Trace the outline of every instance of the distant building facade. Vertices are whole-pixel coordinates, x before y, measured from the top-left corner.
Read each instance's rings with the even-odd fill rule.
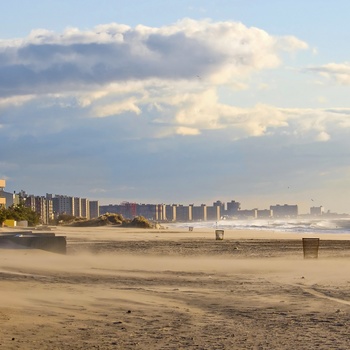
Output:
[[[318,207],[311,207],[310,210],[310,215],[315,216],[320,216],[324,214],[324,207],[322,206]]]
[[[207,220],[210,221],[219,221],[221,218],[221,206],[219,205],[215,205],[213,206],[208,206],[207,209]]]
[[[89,200],[85,198],[81,198],[81,217],[83,218],[90,219],[89,201]]]
[[[256,209],[253,209],[249,210],[240,210],[237,215],[238,215],[238,218],[245,219],[256,219],[258,216],[258,210]]]
[[[6,186],[6,181],[2,179],[0,179],[0,208],[2,207],[6,207],[6,197],[4,195],[4,190]]]
[[[297,217],[295,216],[298,216],[298,207],[297,205],[293,205],[283,204],[285,205],[280,205],[270,206],[270,211],[271,209],[274,218]]]
[[[96,218],[99,217],[100,213],[99,212],[99,201],[89,201],[89,211],[90,219]]]
[[[237,216],[240,209],[240,203],[233,200],[231,200],[231,201],[227,203],[227,206],[226,215],[229,217]]]
[[[201,206],[196,206],[192,205],[192,217],[193,221],[207,221],[207,206],[204,204],[199,205]]]
[[[176,208],[176,221],[192,221],[192,207],[191,205],[187,206],[181,205],[177,205]]]
[[[114,213],[121,214],[124,218],[128,219],[132,219],[136,216],[142,216],[150,220],[155,220],[157,216],[163,218],[164,214],[163,210],[162,205],[148,204],[140,204],[125,202],[118,205],[117,204],[101,205],[99,208],[101,215],[108,213]]]
[[[273,211],[268,209],[263,209],[265,210],[257,210],[257,218],[272,218],[273,216]]]
[[[171,205],[166,205],[165,211],[166,209],[166,215],[167,221],[174,222],[177,220],[176,211],[177,204],[173,204]]]

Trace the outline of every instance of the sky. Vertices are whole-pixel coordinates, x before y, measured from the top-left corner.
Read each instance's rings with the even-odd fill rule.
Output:
[[[34,195],[59,194],[99,200],[101,204],[117,204],[124,202],[209,205],[216,200],[241,202],[241,209],[266,209],[275,204],[298,204],[300,213],[308,213],[310,207],[323,205],[326,211],[350,214],[350,75],[349,22],[350,2],[346,0],[203,0],[199,1],[129,0],[72,0],[68,1],[48,0],[0,0],[0,141],[0,178],[6,179],[6,191],[24,191]]]

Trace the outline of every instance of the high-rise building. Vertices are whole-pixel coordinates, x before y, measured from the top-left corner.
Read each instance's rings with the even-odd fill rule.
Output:
[[[209,205],[207,208],[207,220],[212,221],[216,221],[220,220],[221,216],[221,206],[219,205],[215,205],[211,207]]]
[[[96,218],[99,217],[99,202],[97,201],[89,201],[89,211],[90,219]]]
[[[273,216],[274,217],[296,217],[298,214],[298,207],[297,205],[293,205],[283,204],[285,205],[280,205],[270,206],[270,210],[272,210]]]
[[[74,197],[72,197],[64,195],[55,195],[53,198],[53,209],[56,216],[60,215],[61,214],[65,214],[69,215],[74,216],[75,211],[74,208]]]
[[[176,208],[176,221],[192,221],[192,206],[177,205]]]
[[[227,209],[226,214],[229,216],[237,216],[240,209],[240,203],[233,200],[230,201],[232,202],[227,202]]]
[[[319,216],[324,214],[324,207],[322,206],[318,207],[311,207],[310,210],[310,215],[315,216]]]
[[[214,205],[212,206],[216,207],[220,207],[220,215],[224,215],[225,211],[225,203],[219,200],[218,200],[212,204]]]
[[[205,204],[201,204],[203,205],[197,206],[192,205],[192,217],[193,221],[206,221],[207,219],[207,207]]]
[[[73,209],[74,209],[73,214],[76,217],[82,217],[82,202],[80,197],[73,197],[74,204]]]
[[[89,200],[85,198],[81,198],[81,217],[83,218],[90,219],[89,204]]]
[[[137,204],[136,207],[136,212],[137,216],[142,216],[146,218],[146,219],[153,220],[155,219],[156,205],[152,204]],[[165,212],[165,217],[167,218],[168,216],[167,212]]]
[[[166,205],[166,217],[168,221],[176,221],[176,209],[177,205],[175,204],[171,204],[173,205]]]
[[[24,197],[22,197],[26,206],[30,208],[34,211],[39,214],[40,218],[40,223],[47,225],[48,224],[53,220],[53,210],[52,199],[48,198],[48,197],[29,195],[24,194]]]

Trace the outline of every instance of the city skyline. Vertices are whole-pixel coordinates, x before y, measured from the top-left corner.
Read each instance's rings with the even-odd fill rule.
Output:
[[[299,203],[284,203],[280,202],[272,203],[268,204],[263,207],[254,206],[250,207],[243,206],[245,205],[238,200],[230,198],[232,199],[225,201],[218,199],[207,202],[196,203],[192,201],[187,203],[183,202],[166,201],[159,203],[153,203],[149,201],[143,202],[130,202],[125,200],[117,203],[102,203],[97,199],[93,200],[98,202],[100,208],[103,207],[105,208],[109,206],[136,205],[156,205],[179,206],[199,206],[203,205],[208,206],[214,206],[218,205],[222,206],[224,210],[228,210],[228,206],[233,204],[238,206],[241,212],[255,210],[263,211],[266,210],[271,210],[271,207],[278,206],[276,207],[291,206],[296,206],[299,208]],[[27,198],[33,197],[44,198],[52,198],[56,197],[69,198],[73,199],[76,198],[82,199],[90,201],[90,199],[85,196],[81,197],[68,194],[58,194],[46,193],[45,195],[41,194],[29,194],[24,190],[19,191],[11,191],[13,192],[4,191],[8,194],[11,194]],[[350,215],[346,212],[338,213],[326,208],[322,205],[313,204],[304,212],[299,210],[298,215],[305,215],[312,214],[313,211],[319,212],[320,210],[325,213],[337,214],[342,215],[340,214]]]
[[[149,1],[123,0],[52,2],[14,0],[7,3],[0,15],[0,137],[5,150],[0,157],[0,178],[6,179],[8,189],[24,188],[29,193],[66,193],[99,201],[101,205],[122,202],[153,203],[210,203],[220,198],[224,203],[235,198],[247,208],[266,208],[273,204],[298,204],[301,213],[307,213],[312,206],[322,206],[332,212],[349,213],[350,181],[349,101],[350,69],[347,34],[350,29],[348,18],[350,3],[346,1],[270,1],[210,0]]]

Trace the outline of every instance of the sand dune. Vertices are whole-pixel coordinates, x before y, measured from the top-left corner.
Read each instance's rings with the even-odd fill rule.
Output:
[[[300,237],[257,232],[226,232],[224,241],[215,241],[213,232],[203,230],[199,232],[142,230],[103,228],[56,228],[56,235],[67,235],[67,256],[35,250],[0,250],[0,265],[1,283],[0,296],[1,348],[8,349],[292,349],[350,349],[348,333],[350,322],[350,253],[348,237],[323,237],[318,260],[303,260]]]

